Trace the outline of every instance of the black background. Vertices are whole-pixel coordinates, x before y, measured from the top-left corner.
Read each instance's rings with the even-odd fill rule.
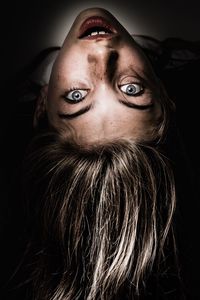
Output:
[[[29,60],[41,50],[49,46],[61,45],[66,33],[74,18],[83,8],[98,6],[110,9],[122,23],[126,27],[135,34],[146,34],[162,40],[168,37],[177,37],[189,40],[200,40],[200,31],[199,0],[189,0],[185,1],[177,0],[162,1],[158,0],[151,1],[141,0],[129,1],[131,0],[116,1],[112,0],[92,1],[82,1],[78,0],[68,1],[64,0],[60,1],[47,0],[35,1],[30,1],[8,1],[1,4],[1,40],[3,53],[1,57],[1,75],[5,78],[29,62]]]
[[[28,1],[4,2],[1,6],[1,83],[3,83],[3,91],[1,95],[1,115],[0,126],[4,137],[1,141],[1,164],[3,165],[1,207],[2,247],[3,251],[2,258],[4,274],[3,284],[4,285],[20,255],[20,234],[23,230],[23,220],[19,219],[24,215],[19,212],[22,206],[8,190],[13,184],[14,174],[22,155],[19,143],[25,144],[27,140],[21,141],[19,137],[24,126],[17,124],[12,114],[16,106],[15,98],[12,88],[12,78],[41,50],[50,46],[60,46],[76,14],[84,8],[98,6],[110,9],[127,29],[133,28],[132,33],[149,35],[158,39],[163,40],[169,37],[176,37],[191,41],[200,41],[200,6],[199,1],[191,0],[183,1],[179,0],[171,1],[147,1],[143,0],[131,1],[126,0],[120,1],[109,0],[105,1],[85,1],[81,2],[76,0],[70,1],[42,1]],[[181,169],[176,172],[183,176],[181,196],[179,202],[181,232],[180,230],[181,247],[186,249],[183,258],[186,267],[184,272],[188,275],[189,280],[188,287],[190,294],[189,299],[195,299],[199,297],[198,293],[199,249],[197,245],[199,238],[199,211],[200,161],[199,130],[200,112],[199,108],[200,96],[200,63],[187,67],[183,72],[168,74],[166,81],[169,91],[174,98],[177,108],[177,119],[187,159],[187,166],[180,160],[177,165]],[[6,298],[6,295],[0,293],[0,298],[12,300],[16,298]],[[10,171],[4,173],[5,169]]]

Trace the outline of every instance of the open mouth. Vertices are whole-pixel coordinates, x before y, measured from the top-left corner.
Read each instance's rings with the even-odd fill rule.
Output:
[[[116,34],[116,30],[103,18],[101,17],[91,17],[84,21],[85,22],[81,25],[79,37],[81,39],[95,39],[99,37],[108,38]]]

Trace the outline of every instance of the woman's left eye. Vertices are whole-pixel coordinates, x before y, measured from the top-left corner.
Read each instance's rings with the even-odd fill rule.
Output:
[[[73,89],[75,90],[72,90],[65,94],[65,99],[71,102],[75,102],[76,103],[82,101],[86,96],[88,92],[87,90],[77,89]]]
[[[141,94],[142,91],[143,93],[144,87],[137,83],[130,83],[128,84],[120,85],[119,87],[122,92],[129,96],[136,96],[140,94]]]

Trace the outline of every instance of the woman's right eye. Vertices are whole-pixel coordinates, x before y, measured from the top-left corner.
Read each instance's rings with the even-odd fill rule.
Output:
[[[65,96],[64,96],[67,101],[77,103],[83,100],[86,96],[88,92],[87,90],[78,89],[74,89],[70,91],[65,94]]]
[[[129,84],[124,84],[119,86],[121,91],[127,95],[130,96],[137,96],[143,92],[144,90],[143,86],[141,84],[137,83],[127,83]]]

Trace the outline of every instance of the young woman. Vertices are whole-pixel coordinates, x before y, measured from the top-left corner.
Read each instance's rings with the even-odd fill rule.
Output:
[[[115,299],[170,299],[184,299],[179,289],[178,268],[176,264],[176,248],[173,230],[173,220],[176,204],[175,184],[172,168],[166,153],[170,120],[174,107],[148,60],[133,38],[109,12],[98,8],[86,10],[80,13],[73,24],[54,62],[49,82],[42,87],[37,103],[33,121],[36,132],[27,152],[24,167],[24,177],[25,195],[28,202],[30,227],[30,241],[28,251],[30,258],[28,273],[32,288],[31,297],[36,300]]]

